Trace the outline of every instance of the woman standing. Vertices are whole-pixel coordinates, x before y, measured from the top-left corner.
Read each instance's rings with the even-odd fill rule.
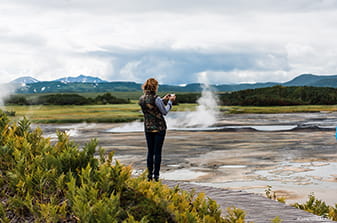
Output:
[[[166,122],[163,116],[169,112],[172,107],[172,103],[177,98],[173,95],[167,95],[163,98],[161,98],[157,95],[158,87],[158,82],[155,78],[150,78],[144,83],[142,87],[144,94],[140,97],[139,101],[139,105],[141,106],[144,117],[144,121],[145,133],[147,144],[148,149],[147,158],[148,180],[152,180],[154,176],[155,181],[159,181],[159,173],[160,169],[162,148],[165,137],[167,127]]]

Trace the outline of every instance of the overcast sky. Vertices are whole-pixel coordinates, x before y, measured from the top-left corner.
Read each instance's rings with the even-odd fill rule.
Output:
[[[22,76],[31,76],[39,80],[52,80],[66,76],[91,75],[110,81],[120,80],[142,82],[149,77],[156,77],[161,83],[174,84],[197,82],[200,75],[205,73],[211,83],[218,84],[248,82],[267,82],[272,81],[285,82],[300,74],[306,73],[323,74],[337,74],[337,0],[162,0],[0,0],[0,83],[5,83]]]

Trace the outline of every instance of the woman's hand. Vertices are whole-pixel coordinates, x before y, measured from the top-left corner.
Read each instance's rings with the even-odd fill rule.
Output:
[[[164,96],[163,99],[164,100],[169,100],[170,96],[170,94],[168,94]]]
[[[173,102],[173,100],[174,102],[176,98],[175,94],[168,94],[164,96],[163,99],[165,100],[169,100]]]
[[[176,100],[176,95],[174,94],[170,94],[169,96],[169,100],[173,102],[174,101]]]

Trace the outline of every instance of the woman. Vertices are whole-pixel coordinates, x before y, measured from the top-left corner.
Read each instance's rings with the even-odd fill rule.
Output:
[[[169,112],[172,107],[172,103],[177,98],[173,95],[166,95],[163,99],[157,96],[158,85],[158,81],[153,78],[149,78],[142,86],[144,93],[139,100],[139,105],[141,106],[144,116],[144,121],[145,133],[147,144],[148,149],[147,158],[148,180],[150,181],[154,178],[155,182],[159,180],[159,173],[160,169],[162,148],[167,128],[165,120],[163,116]]]

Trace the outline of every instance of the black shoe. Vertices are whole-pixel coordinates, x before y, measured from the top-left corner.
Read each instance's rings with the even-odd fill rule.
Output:
[[[159,180],[159,176],[154,176],[154,179],[157,183]]]
[[[153,180],[153,179],[152,175],[148,175],[147,180],[149,182]]]

